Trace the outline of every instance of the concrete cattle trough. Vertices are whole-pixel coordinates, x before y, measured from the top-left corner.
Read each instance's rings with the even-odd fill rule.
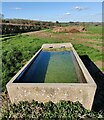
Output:
[[[45,102],[52,101],[55,103],[59,101],[59,100],[63,100],[78,101],[83,104],[84,108],[91,109],[96,89],[96,85],[93,79],[89,73],[81,60],[78,55],[71,43],[55,43],[53,44],[43,44],[41,48],[27,63],[6,85],[9,96],[12,103],[17,103],[20,101],[27,101],[31,102],[33,99],[40,102]]]

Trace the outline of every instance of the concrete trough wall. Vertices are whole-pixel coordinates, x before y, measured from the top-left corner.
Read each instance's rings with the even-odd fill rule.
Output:
[[[31,102],[33,99],[40,102],[45,102],[52,101],[55,103],[59,101],[60,100],[65,100],[78,101],[83,104],[84,107],[90,110],[92,106],[95,93],[96,89],[96,85],[94,81],[89,73],[73,47],[71,43],[57,43],[53,44],[43,44],[41,48],[29,61],[6,85],[9,96],[12,103],[17,103],[20,101],[26,101],[24,100]],[[75,57],[82,72],[86,81],[86,83],[50,83],[13,83],[13,82],[18,76],[28,65],[40,52],[43,49],[47,49],[51,48],[51,49],[55,48],[59,48],[62,47],[69,48],[72,50]]]

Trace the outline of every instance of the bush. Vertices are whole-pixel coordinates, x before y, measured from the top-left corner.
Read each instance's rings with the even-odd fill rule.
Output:
[[[73,120],[82,119],[86,119],[90,118],[91,119],[104,118],[104,113],[98,113],[91,111],[86,110],[83,106],[81,106],[83,105],[78,102],[65,101],[63,100],[57,103],[56,104],[50,101],[46,103],[39,103],[38,101],[34,101],[34,100],[30,103],[26,101],[22,101],[17,104],[18,105],[14,104],[13,105],[9,102],[5,102],[2,107],[1,111],[1,115],[2,119],[9,119],[7,118],[12,119],[10,118],[15,119],[23,119],[27,120],[31,119],[40,120],[46,119],[45,120],[53,119],[51,120],[56,119],[56,120],[61,119],[59,120],[64,119],[69,120],[69,119]]]
[[[10,77],[12,77],[16,74],[17,70],[21,69],[19,68],[22,67],[21,64],[20,64],[23,59],[21,51],[16,48],[13,48],[9,51],[4,51],[2,55],[2,92],[5,88],[6,83],[12,78]]]

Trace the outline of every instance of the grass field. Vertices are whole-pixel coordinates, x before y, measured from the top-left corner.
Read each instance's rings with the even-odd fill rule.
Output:
[[[102,28],[99,26],[89,26],[87,31],[82,33],[55,33],[51,31],[53,30],[44,30],[36,32],[27,33],[23,34],[19,34],[14,36],[5,37],[1,38],[2,42],[3,59],[2,60],[3,65],[2,70],[2,82],[3,90],[5,90],[5,86],[6,84],[18,71],[36,52],[41,46],[42,44],[47,43],[56,43],[67,42],[71,42],[75,48],[79,55],[88,55],[93,62],[103,71],[104,69],[102,66],[102,64],[104,61],[103,57],[104,55],[102,52],[102,47],[104,47],[104,44],[102,44],[102,32],[101,34]]]
[[[86,118],[104,118],[104,115],[102,111],[97,113],[91,111],[87,111],[81,106],[80,108],[80,104],[76,103],[72,105],[72,101],[71,104],[65,102],[60,104],[58,102],[54,107],[54,104],[50,102],[47,103],[46,102],[44,106],[43,103],[38,103],[34,101],[32,103],[24,102],[20,102],[17,106],[11,104],[9,99],[8,98],[8,94],[6,94],[5,95],[6,89],[6,85],[9,80],[21,69],[23,65],[25,65],[30,58],[38,51],[42,44],[47,43],[54,43],[71,42],[78,53],[80,55],[88,55],[91,60],[95,63],[102,72],[104,72],[104,66],[103,68],[104,60],[104,53],[102,52],[104,48],[104,44],[102,40],[102,28],[99,26],[87,26],[87,31],[80,33],[54,33],[51,29],[39,31],[37,32],[30,32],[16,35],[12,36],[5,35],[1,38],[0,39],[0,46],[2,42],[2,91],[5,91],[5,92],[2,92],[3,96],[3,105],[2,114],[3,118],[14,117],[12,118],[18,117],[16,118],[23,116],[28,119],[32,117],[34,112],[35,116],[36,114],[36,118],[41,116],[46,119],[49,114],[48,118],[50,119],[50,115],[53,119],[56,114],[60,116],[60,115],[64,117],[67,116],[71,118],[76,117],[77,119],[78,115],[86,116],[84,117]],[[95,96],[96,99],[95,104],[96,108],[101,109],[103,109],[104,103],[103,99],[104,97],[104,89],[102,77],[98,78],[99,73],[101,75],[100,71],[96,76],[96,82],[100,84],[97,89],[97,92]],[[55,106],[59,104],[59,111],[57,111],[58,106]],[[39,109],[42,107],[44,109]],[[1,66],[1,62],[0,60],[0,64]],[[78,113],[82,112],[81,113],[81,114]],[[47,116],[42,116],[45,115]]]

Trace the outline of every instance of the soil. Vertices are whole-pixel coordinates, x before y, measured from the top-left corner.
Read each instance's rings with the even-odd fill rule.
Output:
[[[82,26],[69,26],[67,27],[57,27],[53,28],[53,32],[57,32],[55,33],[59,32],[58,33],[62,32],[67,33],[71,33],[84,32],[85,30],[86,29]]]

